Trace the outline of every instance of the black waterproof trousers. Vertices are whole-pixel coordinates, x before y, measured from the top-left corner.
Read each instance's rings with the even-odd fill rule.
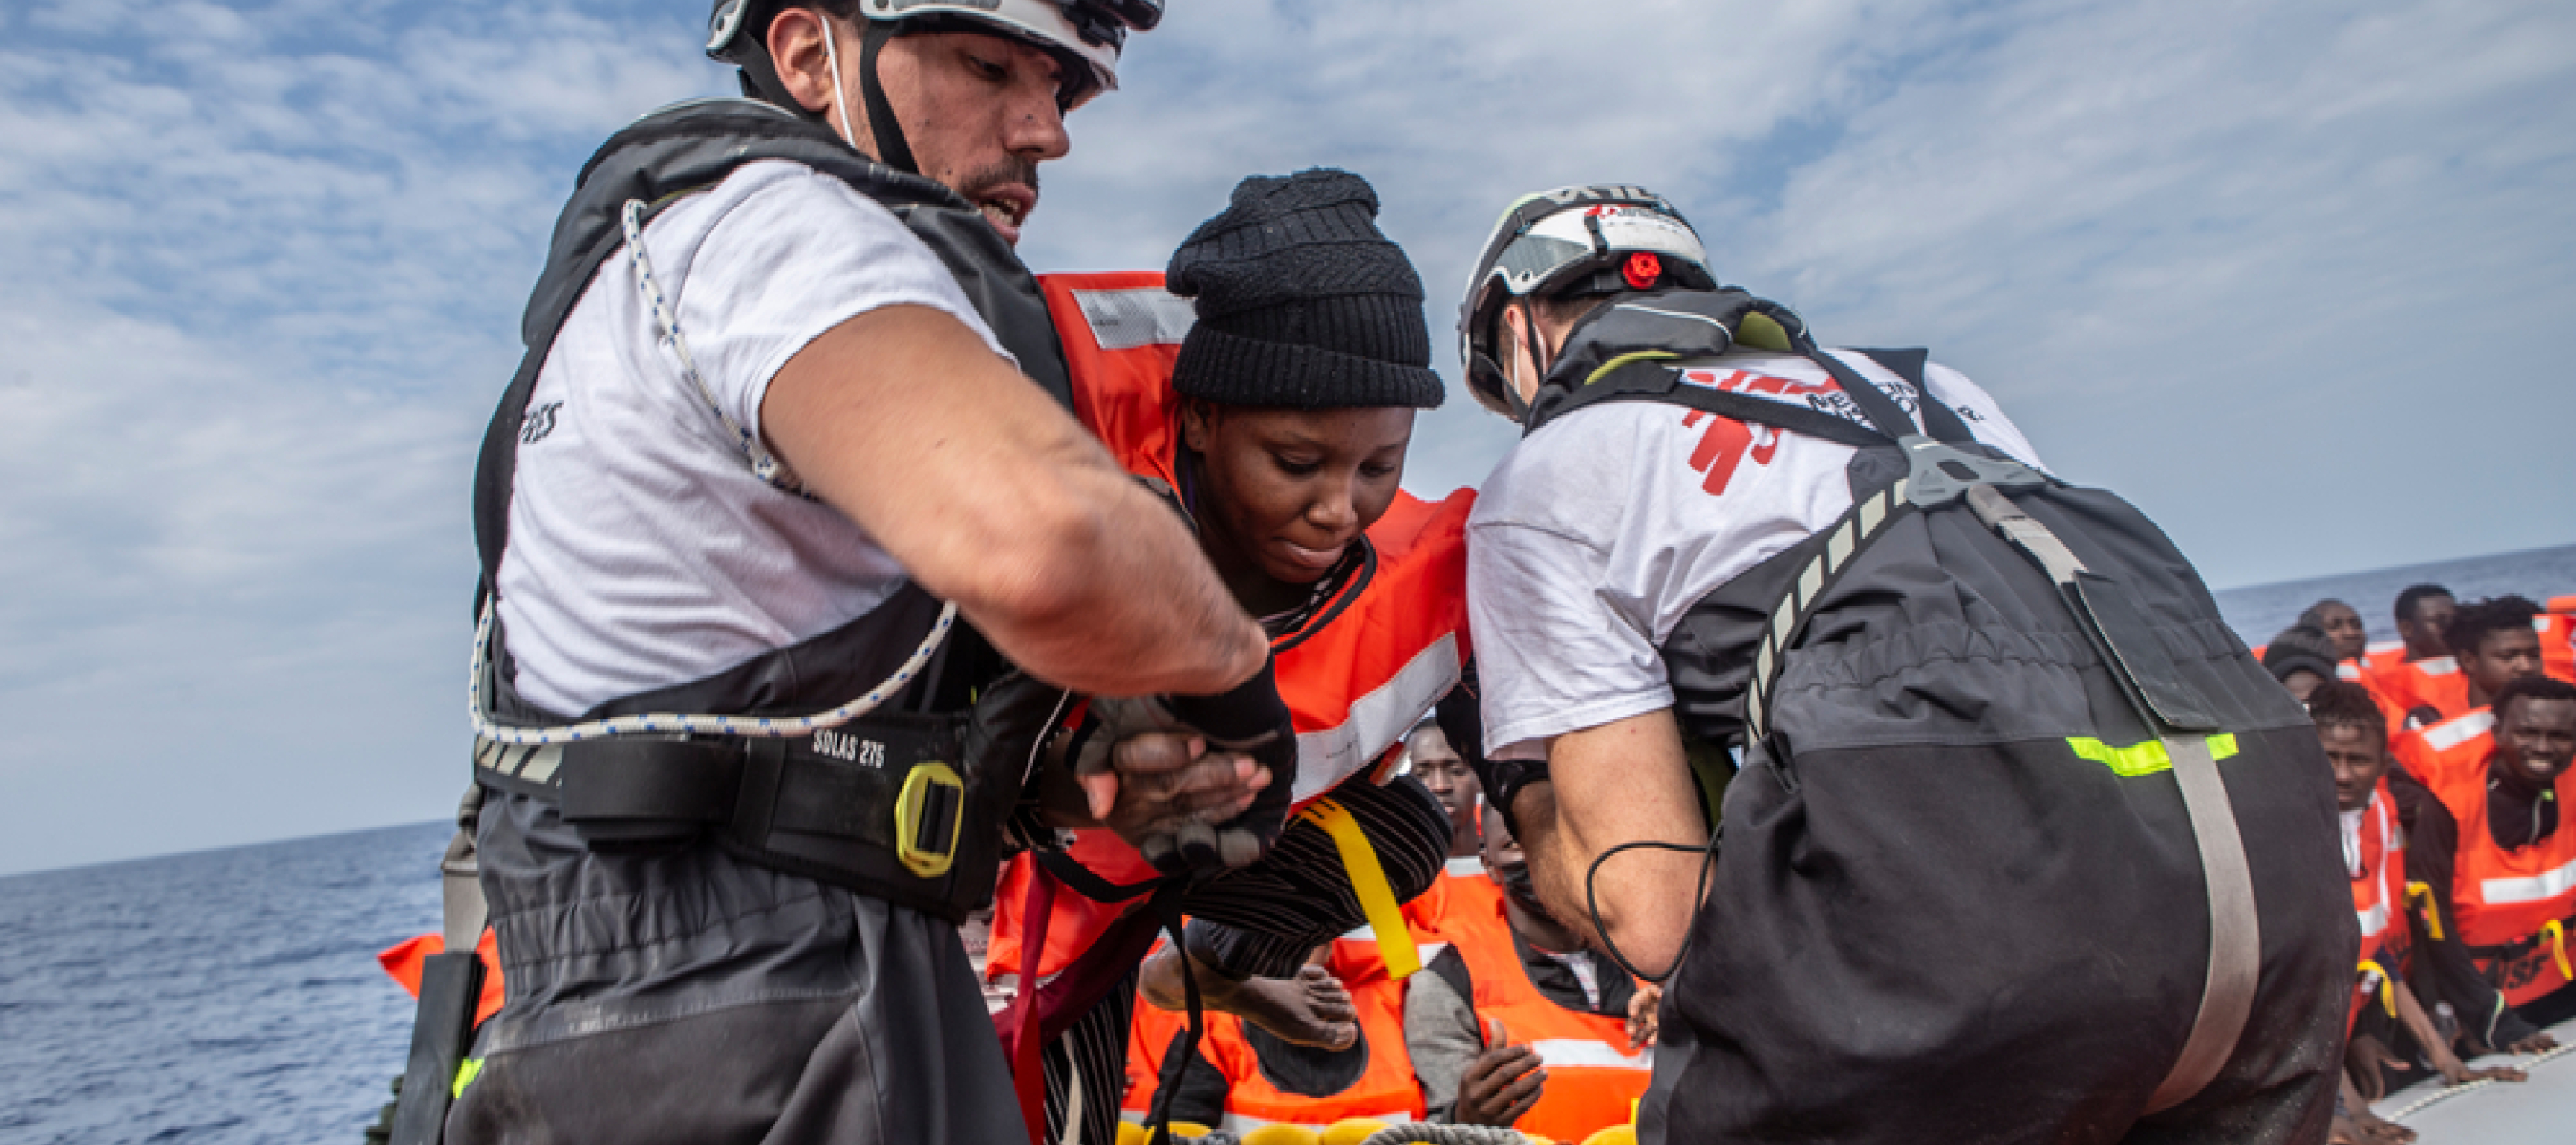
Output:
[[[602,854],[587,849],[550,807],[528,798],[495,794],[484,805],[479,834],[481,878],[508,988],[507,1005],[479,1031],[473,1055],[483,1063],[450,1112],[446,1140],[463,1145],[499,1142],[899,1145],[935,1142],[1016,1142],[1024,1138],[1006,1065],[955,927],[943,920],[801,877],[745,864],[706,844],[649,854]]]

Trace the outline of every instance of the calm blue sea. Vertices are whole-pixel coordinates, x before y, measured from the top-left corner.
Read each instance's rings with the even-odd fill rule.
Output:
[[[0,878],[0,1143],[287,1142],[355,1145],[383,1100],[408,1044],[410,1000],[376,969],[374,952],[436,925],[436,865],[449,829],[444,822]],[[2538,598],[2576,592],[2576,545],[2514,554],[2220,591],[2225,616],[2251,644],[2264,641],[2308,605],[2329,595],[2351,602],[2370,621],[2374,638],[2394,638],[2388,606],[2400,589],[2419,580],[2446,584],[2464,599],[2511,591]]]

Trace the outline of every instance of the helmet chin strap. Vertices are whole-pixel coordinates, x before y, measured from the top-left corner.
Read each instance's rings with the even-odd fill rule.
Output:
[[[1521,329],[1523,346],[1532,370],[1537,373],[1539,382],[1543,385],[1546,375],[1542,343],[1537,332],[1538,317],[1536,300],[1532,299],[1523,301]],[[1506,380],[1506,400],[1513,407],[1515,420],[1526,424],[1532,407],[1530,401],[1523,397],[1518,380],[1517,362],[1515,368]]]
[[[878,58],[883,45],[895,35],[895,24],[871,21],[864,36],[860,61],[862,93],[879,164],[910,174],[921,174],[905,136],[878,79]],[[842,137],[855,149],[861,149],[852,124],[837,51],[837,23],[832,17],[824,16],[826,58],[833,92],[834,110]]]

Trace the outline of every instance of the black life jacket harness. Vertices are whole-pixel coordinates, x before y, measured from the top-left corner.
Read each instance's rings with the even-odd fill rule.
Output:
[[[2087,568],[2051,528],[2016,504],[2011,495],[2063,488],[2053,478],[1974,440],[1966,420],[1930,392],[1923,349],[1860,351],[1909,383],[1922,426],[1899,401],[1813,340],[1800,318],[1783,306],[1731,289],[1658,291],[1624,297],[1578,322],[1523,420],[1531,434],[1571,412],[1612,401],[1656,401],[1856,446],[1853,507],[1801,544],[1733,580],[1693,607],[1692,616],[1731,635],[1722,644],[1752,653],[1725,657],[1721,687],[1688,688],[1678,676],[1700,668],[1688,655],[1676,670],[1676,717],[1686,734],[1721,748],[1757,751],[1771,734],[1775,688],[1792,650],[1801,646],[1824,601],[1867,547],[1903,515],[1965,509],[2046,575],[2136,716],[2169,754],[2201,860],[2211,921],[2208,972],[2195,1020],[2181,1053],[2149,1102],[2151,1110],[2170,1108],[2202,1090],[2233,1053],[2249,1017],[2262,957],[2251,872],[2232,804],[2206,737],[2221,730],[2217,719],[2121,582]],[[1842,412],[1695,383],[1681,366],[1714,357],[1738,345],[1804,357],[1831,375],[1850,404]],[[1723,693],[1723,702],[1695,706],[1687,692]],[[1695,770],[1708,771],[1707,753],[1693,751]],[[1618,958],[1595,909],[1594,927]]]
[[[990,900],[1003,847],[1003,831],[1035,766],[1034,748],[1070,697],[1013,671],[969,628],[945,634],[954,612],[911,583],[875,609],[839,628],[697,681],[609,701],[571,721],[519,697],[494,605],[521,432],[541,368],[569,312],[607,259],[664,208],[757,160],[787,160],[834,177],[886,207],[939,257],[1026,376],[1070,407],[1068,372],[1035,280],[978,210],[943,185],[875,163],[822,126],[767,104],[741,99],[675,104],[614,134],[582,169],[522,323],[527,352],[488,427],[475,478],[474,516],[480,558],[476,778],[482,787],[548,800],[594,846],[662,845],[708,835],[736,856],[958,921]],[[784,496],[799,496],[792,479],[744,435],[752,466]],[[836,705],[865,713],[808,727]],[[843,703],[865,692],[876,703]]]

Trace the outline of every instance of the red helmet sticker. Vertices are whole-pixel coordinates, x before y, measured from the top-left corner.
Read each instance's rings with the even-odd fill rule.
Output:
[[[1661,275],[1660,259],[1654,253],[1638,252],[1630,255],[1625,262],[1622,273],[1625,280],[1632,289],[1641,290],[1649,289]]]

